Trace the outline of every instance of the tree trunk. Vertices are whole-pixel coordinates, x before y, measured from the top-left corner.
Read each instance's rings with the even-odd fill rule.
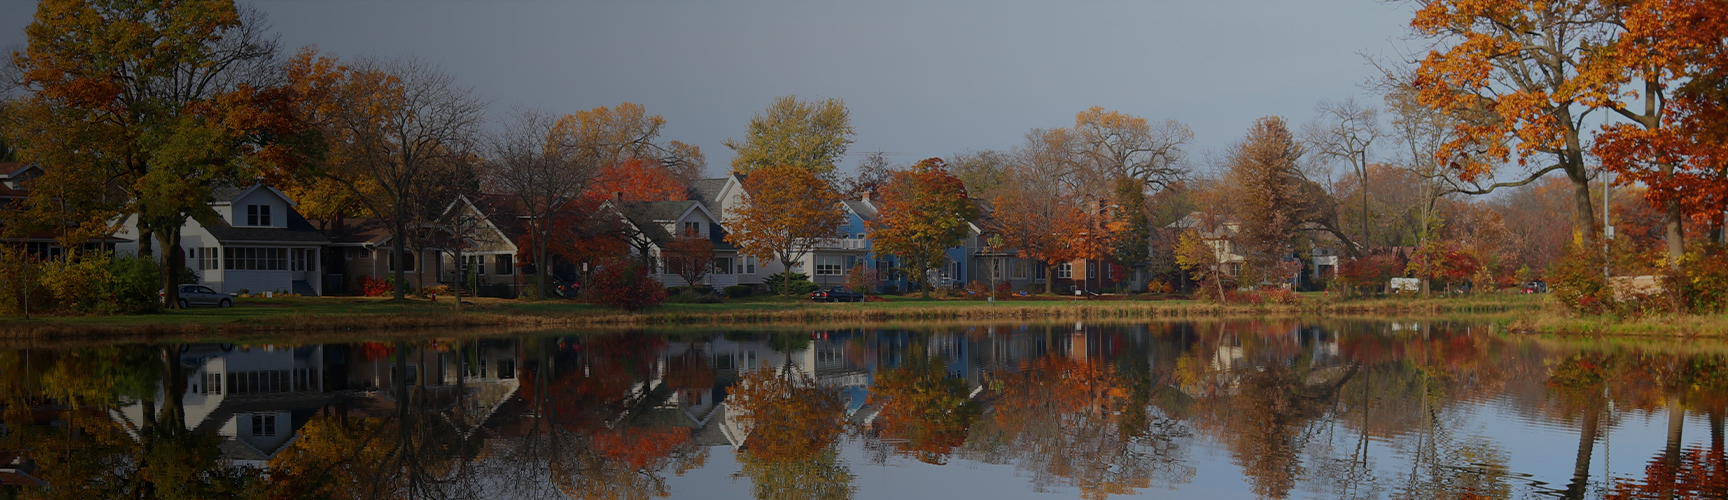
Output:
[[[1053,284],[1055,280],[1055,273],[1056,263],[1052,262],[1045,262],[1045,268],[1043,272],[1046,284],[1045,291],[1046,294],[1053,294]]]
[[[395,283],[393,297],[398,300],[405,299],[406,284],[404,267],[406,262],[405,255],[405,236],[406,230],[404,221],[398,220],[394,222],[395,230],[392,240],[393,268],[392,273]]]
[[[536,295],[538,300],[543,300],[547,299],[547,276],[550,272],[550,263],[548,259],[548,254],[546,238],[550,235],[542,234],[535,242],[536,261],[537,265],[536,274]]]
[[[454,310],[457,314],[461,312],[462,300],[462,288],[466,283],[466,271],[463,264],[465,264],[460,246],[454,250],[453,266],[456,270],[453,288]]]
[[[1592,197],[1586,173],[1580,165],[1576,169],[1571,168],[1567,169],[1568,176],[1572,180],[1574,189],[1575,214],[1574,231],[1579,232],[1579,241],[1587,248],[1593,248],[1598,241],[1599,230],[1596,226]]]
[[[178,277],[184,264],[184,257],[180,256],[179,229],[174,229],[154,232],[163,249],[161,264],[161,278],[164,307],[170,309],[179,309],[179,298]]]
[[[1664,203],[1665,219],[1665,235],[1667,242],[1667,247],[1669,266],[1668,270],[1669,276],[1664,285],[1671,288],[1680,283],[1681,272],[1680,263],[1685,253],[1683,237],[1683,215],[1679,200],[1671,198]],[[1680,290],[1667,290],[1667,294],[1670,298],[1672,310],[1677,314],[1685,311],[1685,298]]]

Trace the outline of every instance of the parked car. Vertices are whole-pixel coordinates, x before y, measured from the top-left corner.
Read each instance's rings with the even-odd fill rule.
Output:
[[[1545,282],[1541,280],[1534,280],[1526,283],[1523,287],[1521,293],[1526,294],[1548,293],[1548,288]]]
[[[232,306],[232,299],[229,295],[217,292],[207,286],[184,284],[179,287],[178,306],[183,309],[195,305],[205,305],[226,308]],[[159,298],[165,298],[165,291],[159,291]]]
[[[821,289],[811,293],[811,300],[817,302],[864,302],[864,295],[843,287],[836,286],[826,289]]]

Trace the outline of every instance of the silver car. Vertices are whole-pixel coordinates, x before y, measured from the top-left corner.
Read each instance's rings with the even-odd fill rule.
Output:
[[[180,285],[178,303],[181,309],[194,305],[207,305],[225,308],[232,306],[232,298],[226,294],[219,293],[206,286],[196,285]]]

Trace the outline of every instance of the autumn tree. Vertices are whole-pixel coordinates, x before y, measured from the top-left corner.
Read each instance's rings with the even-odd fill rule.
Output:
[[[1071,132],[1074,143],[1072,159],[1080,173],[1087,176],[1099,194],[1110,193],[1115,188],[1115,179],[1123,177],[1139,180],[1149,189],[1161,189],[1187,175],[1185,146],[1195,138],[1189,127],[1172,119],[1154,125],[1144,118],[1093,107],[1076,115],[1074,127]]]
[[[1524,185],[1555,171],[1565,174],[1572,187],[1574,228],[1585,240],[1595,241],[1598,232],[1588,183],[1590,174],[1581,130],[1592,109],[1587,101],[1595,90],[1589,80],[1580,78],[1580,64],[1592,50],[1612,43],[1614,10],[1596,2],[1544,2],[1523,0],[1487,3],[1459,0],[1425,1],[1410,24],[1416,34],[1435,43],[1409,80],[1420,102],[1457,120],[1451,136],[1435,153],[1435,159],[1453,170],[1464,194],[1486,194],[1500,188]],[[1517,181],[1493,182],[1496,166],[1511,161],[1528,168]]]
[[[1595,86],[1582,102],[1603,107],[1630,123],[1605,124],[1592,148],[1606,169],[1624,174],[1615,184],[1646,186],[1646,199],[1663,210],[1668,272],[1677,272],[1685,252],[1683,225],[1688,215],[1712,220],[1728,207],[1728,178],[1722,167],[1728,164],[1728,149],[1721,144],[1728,129],[1728,103],[1723,100],[1721,68],[1728,59],[1728,50],[1721,42],[1728,34],[1728,7],[1719,2],[1688,0],[1650,0],[1609,5],[1619,8],[1617,22],[1625,30],[1615,32],[1609,46],[1587,53],[1579,79]],[[1681,295],[1672,293],[1677,309]]]
[[[1360,193],[1361,203],[1362,238],[1364,244],[1370,244],[1369,216],[1368,167],[1368,158],[1374,143],[1385,135],[1381,126],[1377,108],[1357,103],[1352,97],[1342,101],[1321,101],[1315,106],[1320,115],[1316,120],[1305,125],[1303,131],[1305,141],[1312,152],[1326,163],[1346,163],[1358,177],[1358,186],[1364,186]]]
[[[1119,207],[1112,222],[1123,229],[1114,233],[1111,244],[1111,256],[1116,262],[1134,269],[1135,273],[1132,288],[1140,290],[1144,281],[1144,271],[1150,265],[1153,257],[1152,242],[1154,228],[1147,212],[1147,199],[1143,185],[1134,179],[1125,177],[1118,180],[1115,194],[1115,198]]]
[[[1201,227],[1193,227],[1180,232],[1179,240],[1173,251],[1174,258],[1178,266],[1192,274],[1198,282],[1203,284],[1209,281],[1215,285],[1219,302],[1227,302],[1227,297],[1223,283],[1231,277],[1225,261],[1227,254],[1225,250],[1228,239],[1207,239]],[[1218,233],[1218,228],[1215,224],[1209,231]]]
[[[704,157],[698,146],[674,140],[661,140],[660,135],[666,121],[661,115],[647,115],[643,105],[626,102],[612,108],[602,107],[576,112],[558,118],[552,129],[552,135],[561,147],[569,149],[581,162],[604,166],[617,164],[633,159],[650,162],[659,166],[683,182],[698,178],[702,175],[706,165]]]
[[[299,167],[310,140],[286,108],[293,97],[272,78],[271,64],[278,45],[260,12],[237,7],[231,0],[126,3],[61,0],[38,3],[34,21],[24,29],[29,45],[11,57],[26,96],[9,109],[24,126],[8,131],[19,159],[53,166],[37,184],[64,185],[88,195],[114,189],[124,196],[81,198],[78,203],[102,200],[70,215],[49,206],[71,199],[49,199],[57,190],[33,190],[25,210],[76,216],[69,227],[82,229],[77,241],[65,241],[67,248],[79,248],[85,238],[109,232],[106,221],[128,217],[137,221],[141,254],[154,254],[152,243],[161,247],[161,277],[168,307],[175,307],[178,276],[185,263],[180,256],[180,231],[188,219],[214,224],[218,215],[208,202],[214,185],[247,183],[260,176],[278,176]]]
[[[677,275],[684,279],[687,285],[694,286],[700,283],[713,267],[713,243],[709,239],[691,235],[680,235],[670,242],[662,254],[664,258],[667,272]]]
[[[1337,228],[1336,201],[1316,183],[1306,178],[1299,165],[1305,151],[1279,117],[1265,117],[1256,121],[1242,142],[1232,147],[1228,157],[1225,195],[1241,225],[1237,239],[1240,243],[1238,253],[1246,257],[1250,268],[1268,270],[1278,266],[1293,248],[1297,235],[1319,231],[1331,234],[1341,243],[1348,254],[1355,255],[1357,246]]]
[[[869,153],[859,162],[858,169],[854,175],[843,180],[839,187],[842,197],[846,199],[858,199],[866,195],[874,195],[885,186],[891,182],[894,171],[893,165],[884,152],[879,151]]]
[[[838,194],[812,170],[789,165],[776,165],[759,168],[744,180],[746,200],[726,221],[729,231],[726,241],[740,248],[741,253],[765,260],[778,259],[786,272],[790,272],[794,265],[812,252],[822,239],[834,237],[845,222]]]
[[[405,261],[410,229],[427,202],[441,206],[449,200],[429,200],[418,197],[429,183],[441,182],[435,173],[471,158],[486,103],[435,65],[415,59],[392,60],[372,57],[360,59],[350,66],[338,65],[329,57],[316,57],[305,51],[291,67],[290,75],[308,96],[302,115],[321,129],[332,153],[323,173],[347,188],[370,213],[385,220],[392,239],[391,253],[398,262]],[[396,299],[405,297],[405,266],[395,266]]]
[[[894,171],[891,182],[884,188],[877,219],[868,221],[873,247],[879,252],[896,256],[905,264],[911,277],[920,284],[923,298],[928,298],[930,291],[929,272],[946,262],[948,248],[959,244],[968,234],[969,220],[976,216],[977,210],[960,180],[949,172],[945,163],[939,157],[921,161],[909,169]]]
[[[992,150],[962,152],[952,155],[949,162],[950,168],[954,175],[960,178],[973,198],[984,200],[994,200],[1010,184],[1009,169],[1012,158],[1008,153]]]
[[[722,143],[736,153],[731,167],[734,173],[749,175],[761,169],[783,165],[805,170],[825,180],[832,181],[838,162],[852,142],[853,128],[844,102],[839,99],[830,99],[817,102],[798,100],[795,96],[784,96],[775,99],[765,112],[751,118],[745,138],[741,140],[728,139]]]
[[[566,148],[554,140],[553,131],[557,122],[549,116],[533,111],[517,111],[498,133],[490,138],[486,182],[489,188],[511,200],[526,231],[535,269],[536,290],[540,299],[547,298],[546,276],[550,273],[550,242],[560,228],[568,229],[578,215],[574,204],[586,190],[596,174],[597,164],[580,161]]]

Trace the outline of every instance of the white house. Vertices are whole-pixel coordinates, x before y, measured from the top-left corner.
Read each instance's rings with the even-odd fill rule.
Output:
[[[619,214],[624,231],[631,241],[631,252],[638,255],[645,254],[660,264],[656,266],[654,278],[667,286],[684,286],[686,281],[666,268],[664,250],[678,237],[706,239],[712,244],[713,264],[702,282],[710,287],[719,288],[740,284],[761,283],[762,270],[755,258],[738,256],[737,248],[725,241],[725,233],[718,222],[718,218],[699,200],[641,202],[609,200],[602,208]]]
[[[186,267],[199,275],[199,283],[224,293],[292,292],[307,295],[322,295],[320,257],[330,240],[295,210],[296,203],[276,189],[261,184],[245,188],[221,187],[213,190],[211,205],[219,217],[213,224],[205,225],[189,219],[182,229],[181,245]],[[115,249],[120,253],[137,252],[139,233],[135,214],[125,220],[116,236],[130,241],[118,244]]]

